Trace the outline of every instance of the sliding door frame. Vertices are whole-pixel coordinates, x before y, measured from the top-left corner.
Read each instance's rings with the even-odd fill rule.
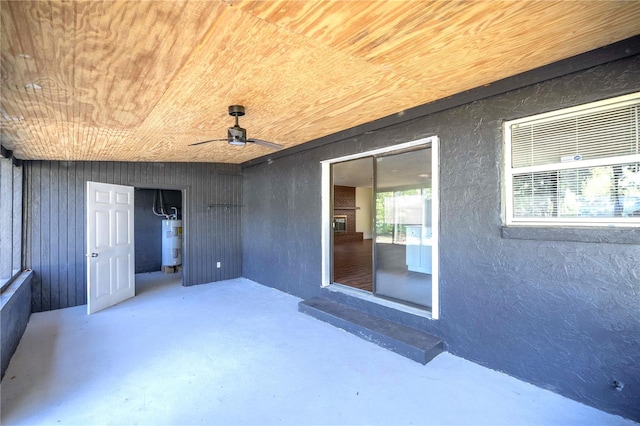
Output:
[[[410,149],[431,148],[432,188],[432,220],[435,225],[432,229],[433,246],[432,253],[432,304],[431,311],[424,310],[423,315],[433,319],[439,319],[439,190],[439,139],[436,135],[427,138],[351,155],[321,161],[322,220],[322,279],[321,286],[332,290],[345,291],[356,297],[371,298],[374,302],[387,305],[402,310],[415,312],[414,308],[401,302],[390,301],[385,298],[375,296],[375,291],[365,296],[358,294],[364,292],[349,292],[342,286],[333,285],[333,240],[332,217],[333,202],[332,169],[332,164],[368,157],[375,157],[380,155],[398,153]]]

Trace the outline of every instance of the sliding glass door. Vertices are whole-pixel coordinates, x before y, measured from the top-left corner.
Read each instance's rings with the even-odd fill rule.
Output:
[[[431,148],[424,148],[418,150],[376,157],[375,168],[375,266],[374,289],[376,295],[424,307],[431,308],[432,240],[432,207]]]
[[[432,318],[439,316],[437,279],[438,273],[438,153],[437,137],[328,161],[323,165],[323,187],[330,196],[326,232],[330,246],[325,259],[330,259],[329,269],[324,269],[330,276],[328,284],[340,284],[339,289],[349,287],[376,297],[431,311]]]

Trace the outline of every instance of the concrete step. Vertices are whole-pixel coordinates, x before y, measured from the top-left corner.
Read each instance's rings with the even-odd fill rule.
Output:
[[[340,328],[353,334],[415,361],[425,364],[443,351],[443,343],[441,339],[421,331],[384,319],[364,313],[339,303],[317,298],[299,302],[298,309],[301,312]]]

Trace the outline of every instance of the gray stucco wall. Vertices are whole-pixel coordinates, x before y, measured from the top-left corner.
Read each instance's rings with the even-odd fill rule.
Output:
[[[521,233],[502,229],[501,211],[502,122],[508,120],[634,92],[640,89],[640,56],[635,56],[437,113],[377,131],[243,169],[243,276],[303,298],[318,296],[339,300],[357,308],[443,336],[449,352],[607,411],[640,421],[640,247],[637,236],[639,229],[608,231],[542,229]],[[441,139],[440,180],[440,295],[441,319],[428,320],[321,289],[321,202],[320,161],[435,135]],[[621,391],[614,389],[613,380],[626,384]]]
[[[1,340],[0,345],[0,363],[1,367],[0,378],[4,377],[7,368],[11,358],[15,352],[27,326],[31,312],[31,280],[33,275],[32,271],[24,271],[3,291],[1,296],[0,311]]]
[[[32,287],[32,311],[36,312],[86,304],[86,249],[85,198],[87,181],[92,181],[126,185],[138,188],[161,188],[183,191],[183,285],[187,286],[235,278],[241,275],[241,245],[240,208],[242,196],[242,176],[240,166],[232,164],[188,163],[136,163],[29,161],[25,163],[25,221],[24,264],[34,271]],[[216,269],[216,261],[222,262],[222,268]]]

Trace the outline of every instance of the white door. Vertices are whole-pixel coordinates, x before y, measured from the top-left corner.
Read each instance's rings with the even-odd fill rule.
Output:
[[[92,182],[87,182],[87,285],[88,315],[135,296],[134,257],[134,187]]]

